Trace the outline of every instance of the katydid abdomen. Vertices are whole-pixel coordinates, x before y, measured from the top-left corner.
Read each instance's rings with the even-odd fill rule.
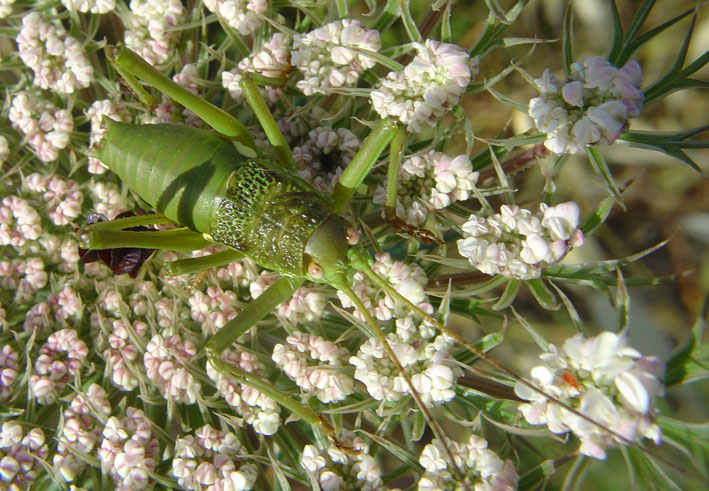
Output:
[[[245,161],[230,142],[209,131],[182,125],[157,124],[138,125],[115,122],[106,118],[107,131],[95,155],[144,200],[162,214],[182,225],[242,252],[261,266],[286,274],[301,277],[307,275],[309,263],[314,261],[327,270],[343,259],[347,247],[345,221],[333,213],[330,200],[303,180],[274,165],[258,161]]]

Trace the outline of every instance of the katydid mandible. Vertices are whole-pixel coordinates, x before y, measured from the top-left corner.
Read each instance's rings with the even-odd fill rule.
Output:
[[[227,263],[245,256],[261,266],[281,273],[282,277],[207,342],[205,348],[209,361],[221,370],[264,392],[311,424],[317,425],[330,439],[337,441],[330,423],[311,410],[282,394],[265,382],[222,362],[219,355],[243,333],[289,298],[305,280],[328,284],[349,296],[410,386],[412,395],[437,437],[442,438],[442,431],[433,419],[376,322],[348,285],[348,276],[359,270],[397,301],[503,372],[630,445],[635,444],[545,393],[474,346],[408,301],[370,269],[368,255],[357,243],[345,220],[339,215],[392,139],[402,140],[403,129],[386,118],[376,125],[338,181],[332,197],[325,195],[291,173],[292,155],[254,82],[246,78],[241,83],[247,102],[251,105],[273,148],[274,158],[244,158],[234,146],[236,141],[243,153],[256,155],[253,138],[239,121],[168,79],[129,49],[109,50],[109,57],[117,70],[137,93],[145,94],[133,76],[140,78],[195,113],[223,136],[187,126],[123,124],[104,118],[108,130],[94,154],[144,200],[163,215],[125,218],[86,226],[82,234],[86,248],[142,247],[193,251],[214,242],[229,246],[229,250],[208,257],[178,261],[169,269],[176,274]],[[173,221],[186,228],[166,231],[130,232],[121,229],[145,224],[164,223]],[[398,161],[398,151],[391,150],[390,159]],[[419,235],[428,241],[431,237],[424,231]]]

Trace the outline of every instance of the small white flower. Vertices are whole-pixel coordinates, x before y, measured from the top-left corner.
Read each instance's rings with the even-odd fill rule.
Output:
[[[587,340],[579,334],[567,340],[560,351],[551,345],[550,351],[540,356],[547,364],[532,368],[531,377],[535,384],[546,393],[579,410],[598,424],[594,424],[563,408],[520,382],[515,388],[516,394],[532,403],[521,405],[519,409],[530,424],[546,424],[553,433],[574,432],[581,440],[581,452],[598,459],[605,459],[605,447],[625,444],[615,433],[633,442],[644,437],[660,443],[660,428],[652,422],[653,412],[652,404],[655,398],[663,395],[664,389],[661,379],[664,372],[664,363],[656,357],[644,357],[628,345],[625,336],[609,332],[605,332],[598,336]],[[616,433],[606,432],[606,428]]]
[[[236,29],[243,35],[249,35],[261,25],[264,21],[263,13],[264,15],[268,7],[267,0],[205,0],[204,4],[210,11],[217,14],[230,26]]]
[[[429,127],[433,127],[442,116],[457,105],[472,77],[478,70],[478,57],[472,58],[459,46],[426,39],[425,44],[417,43],[412,44],[418,53],[402,72],[391,72],[381,81],[381,86],[371,92],[370,99],[373,107],[382,118],[393,116],[406,125],[409,132],[418,133]]]
[[[304,78],[295,85],[307,95],[312,95],[318,93],[327,94],[336,89],[353,85],[364,71],[374,66],[375,60],[362,52],[365,51],[377,51],[382,47],[378,31],[366,29],[358,20],[342,19],[328,24],[305,34],[296,34],[293,39],[293,50],[291,56],[291,64],[303,73]]]
[[[548,134],[544,144],[551,151],[558,154],[575,153],[589,146],[613,143],[622,132],[626,130],[629,118],[637,116],[640,112],[644,96],[640,89],[641,81],[641,66],[633,60],[620,69],[614,67],[607,61],[600,57],[582,58],[579,62],[572,64],[570,77],[565,81],[553,77],[548,69],[544,71],[543,76],[535,81],[542,95],[530,101],[528,113],[539,130]]]

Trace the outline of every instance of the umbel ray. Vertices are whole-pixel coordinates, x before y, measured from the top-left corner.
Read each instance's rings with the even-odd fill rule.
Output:
[[[265,268],[280,273],[282,277],[205,343],[207,362],[222,372],[262,392],[323,433],[338,446],[337,432],[326,418],[278,390],[268,382],[222,361],[222,352],[290,296],[305,280],[329,285],[347,295],[366,321],[363,328],[378,338],[408,386],[413,397],[435,436],[445,442],[444,434],[391,347],[378,324],[349,285],[352,275],[359,271],[402,306],[499,370],[628,445],[638,445],[553,397],[516,374],[409,301],[370,268],[371,259],[342,215],[354,194],[388,146],[390,166],[397,170],[406,130],[388,118],[378,122],[338,180],[332,197],[325,195],[293,174],[293,160],[288,146],[252,79],[245,78],[240,84],[273,149],[270,157],[257,150],[252,135],[238,120],[163,76],[128,48],[108,49],[106,54],[129,86],[145,101],[150,98],[135,77],[156,88],[196,114],[219,133],[178,125],[140,125],[119,123],[103,118],[108,130],[94,154],[159,214],[124,218],[88,225],[81,231],[83,246],[89,249],[108,249],[120,247],[152,248],[191,251],[218,242],[230,249],[205,257],[177,261],[168,267],[173,275],[225,264],[245,256]],[[139,225],[177,223],[182,227],[164,231],[125,231]],[[450,449],[446,448],[451,466],[456,464]],[[421,231],[417,234],[427,240],[430,232]]]

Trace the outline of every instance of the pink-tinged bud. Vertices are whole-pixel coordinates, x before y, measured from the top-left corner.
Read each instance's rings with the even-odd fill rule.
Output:
[[[570,105],[576,107],[582,107],[583,105],[584,89],[582,81],[575,81],[567,84],[562,88],[562,96],[565,102]]]

